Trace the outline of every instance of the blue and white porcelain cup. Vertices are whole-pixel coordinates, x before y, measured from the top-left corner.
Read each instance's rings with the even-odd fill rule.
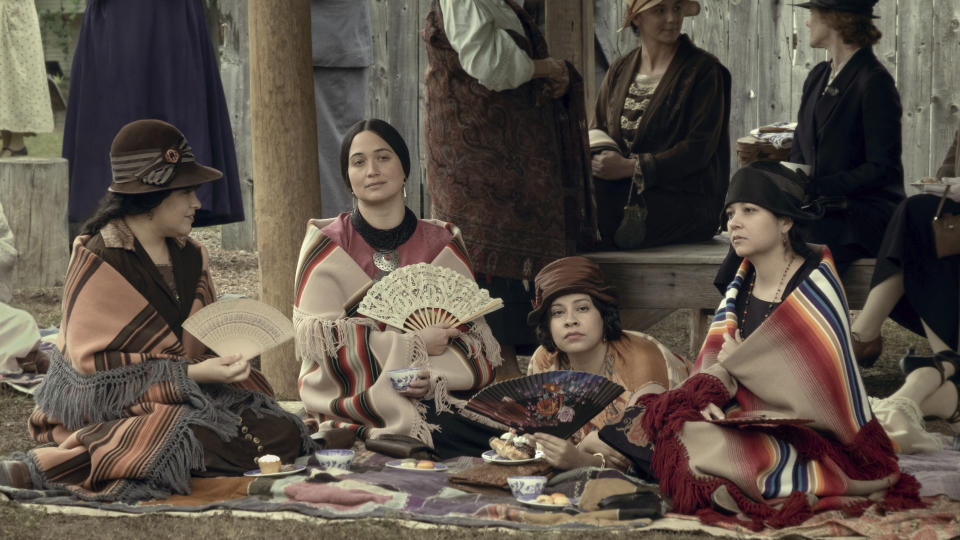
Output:
[[[395,390],[402,392],[408,389],[411,383],[416,380],[422,368],[414,367],[407,368],[388,371],[387,374]]]
[[[507,478],[507,482],[514,497],[519,500],[534,500],[541,494],[546,484],[547,480],[546,476],[515,476]]]
[[[349,471],[355,454],[354,450],[346,449],[328,449],[326,450],[320,450],[315,452],[315,457],[321,467],[328,469],[335,468]]]

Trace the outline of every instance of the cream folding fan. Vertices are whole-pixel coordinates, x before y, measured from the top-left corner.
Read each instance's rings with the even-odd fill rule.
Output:
[[[204,307],[185,320],[182,327],[221,357],[239,353],[244,359],[250,359],[293,338],[293,324],[280,311],[264,303],[249,298],[231,298],[217,301]]]
[[[371,287],[357,308],[357,312],[405,331],[416,331],[430,326],[441,325],[460,326],[503,307],[502,300],[490,297],[489,292],[480,288],[475,281],[450,268],[423,263],[401,267],[387,275]]]

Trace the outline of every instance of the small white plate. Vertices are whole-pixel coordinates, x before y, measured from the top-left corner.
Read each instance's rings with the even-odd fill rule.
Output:
[[[395,460],[386,463],[386,466],[392,468],[410,471],[423,472],[432,472],[445,471],[449,468],[445,464],[436,462],[434,462],[434,468],[430,469],[424,469],[405,467],[402,466],[402,460]]]
[[[542,451],[538,450],[535,453],[534,457],[526,459],[511,459],[500,456],[495,452],[497,451],[491,449],[481,454],[481,456],[485,462],[508,465],[521,464],[535,461],[541,459],[544,455]]]
[[[274,473],[262,473],[260,469],[255,469],[244,473],[244,476],[255,477],[269,477],[284,476],[296,473],[303,471],[306,467],[302,465],[296,465],[293,469],[289,470],[282,470],[278,472]]]
[[[577,507],[579,499],[575,498],[570,498],[570,504],[566,505],[562,505],[543,503],[538,502],[534,499],[530,500],[526,500],[517,498],[516,500],[521,503],[535,508],[549,510],[555,510],[567,508]]]

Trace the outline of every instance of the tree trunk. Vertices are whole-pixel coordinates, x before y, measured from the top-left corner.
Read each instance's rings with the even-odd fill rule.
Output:
[[[255,186],[254,201],[261,282],[261,300],[292,316],[295,268],[306,221],[319,211],[321,202],[312,76],[310,8],[308,0],[249,0],[249,24],[251,132]],[[262,355],[262,368],[280,399],[298,399],[297,382],[299,367],[292,342]]]

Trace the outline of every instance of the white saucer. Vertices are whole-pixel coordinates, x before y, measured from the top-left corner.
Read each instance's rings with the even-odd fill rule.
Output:
[[[297,465],[291,470],[284,471],[284,470],[274,473],[262,473],[260,469],[255,469],[244,473],[244,476],[255,477],[271,477],[284,476],[296,473],[303,471],[306,467],[302,465]]]
[[[482,453],[481,456],[485,462],[509,465],[528,463],[541,459],[544,455],[542,451],[538,450],[535,453],[534,457],[526,459],[518,459],[520,460],[506,458],[498,455],[495,450],[489,450]]]

